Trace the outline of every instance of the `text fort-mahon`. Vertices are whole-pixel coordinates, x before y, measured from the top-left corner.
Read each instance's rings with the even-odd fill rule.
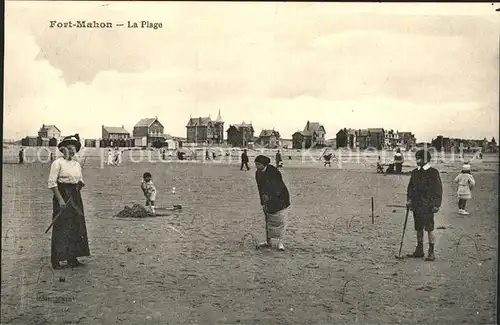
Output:
[[[74,22],[72,21],[49,21],[49,27],[52,28],[112,28],[116,27],[137,28],[149,28],[154,29],[163,28],[162,23],[149,21],[128,21],[127,24],[116,24],[112,22],[92,21],[79,20]]]

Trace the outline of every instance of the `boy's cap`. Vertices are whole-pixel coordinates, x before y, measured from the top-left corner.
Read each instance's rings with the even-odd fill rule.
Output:
[[[431,160],[431,153],[427,150],[425,150],[421,149],[423,150],[418,150],[415,155],[415,158],[418,159],[422,159],[427,161],[428,162],[432,161]]]
[[[143,177],[151,177],[152,176],[151,173],[147,172],[146,171],[143,175]]]

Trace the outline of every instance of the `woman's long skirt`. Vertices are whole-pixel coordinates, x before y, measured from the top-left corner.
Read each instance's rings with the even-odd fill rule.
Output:
[[[67,204],[66,208],[55,222],[52,229],[52,234],[51,257],[52,262],[57,262],[67,260],[71,260],[78,257],[90,255],[82,198],[76,184],[66,184],[58,183],[58,188],[65,202],[72,198],[71,202]],[[53,218],[55,218],[59,212],[59,203],[55,195],[53,198]]]
[[[271,238],[281,239],[284,235],[286,230],[286,220],[288,216],[289,207],[275,213],[267,213],[267,227],[268,237]]]

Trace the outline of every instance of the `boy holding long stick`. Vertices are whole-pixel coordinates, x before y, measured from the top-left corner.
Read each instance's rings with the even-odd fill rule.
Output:
[[[429,165],[431,158],[431,154],[426,150],[419,150],[415,155],[418,167],[411,172],[411,177],[408,185],[407,194],[407,205],[413,212],[415,228],[417,235],[417,246],[415,252],[406,256],[413,258],[424,258],[423,244],[424,230],[427,232],[429,245],[427,261],[435,261],[434,244],[435,244],[434,225],[434,214],[439,211],[442,201],[442,183],[440,178],[439,171]]]

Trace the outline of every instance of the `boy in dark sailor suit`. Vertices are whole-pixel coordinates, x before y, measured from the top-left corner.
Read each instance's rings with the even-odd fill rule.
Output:
[[[412,171],[407,190],[407,205],[413,212],[415,229],[417,233],[417,246],[414,253],[408,255],[408,257],[417,258],[424,258],[424,253],[423,246],[424,230],[427,232],[429,245],[426,261],[435,261],[434,244],[435,244],[434,225],[434,214],[439,211],[442,201],[442,184],[439,171],[429,165],[431,158],[431,154],[426,150],[419,150],[415,155],[418,167]]]

